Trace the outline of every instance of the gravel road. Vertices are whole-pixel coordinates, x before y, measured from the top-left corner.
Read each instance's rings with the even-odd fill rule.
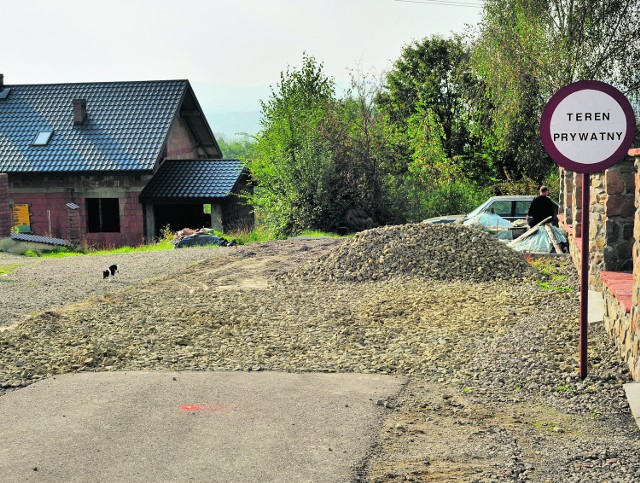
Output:
[[[343,241],[326,239],[273,242],[236,248],[190,249],[120,255],[56,259],[30,259],[0,255],[0,266],[20,265],[0,280],[1,318],[10,327],[0,333],[0,395],[52,375],[70,372],[150,369],[193,370],[273,370],[297,372],[356,372],[405,375],[410,380],[398,400],[376,402],[388,408],[388,415],[365,467],[354,470],[354,481],[640,481],[640,434],[629,412],[621,384],[631,379],[600,324],[590,326],[590,374],[584,382],[577,379],[578,311],[575,270],[567,263],[559,263],[556,272],[565,290],[545,290],[534,280],[482,282],[459,280],[436,281],[404,277],[383,281],[316,281],[278,275],[323,258]],[[117,262],[121,272],[112,279],[102,280],[103,268]]]

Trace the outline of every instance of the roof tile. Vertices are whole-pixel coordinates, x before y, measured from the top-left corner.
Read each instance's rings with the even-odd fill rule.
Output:
[[[193,199],[219,198],[228,196],[231,192],[243,170],[244,166],[240,160],[166,160],[140,194],[140,201],[155,199],[180,199],[184,200]]]
[[[6,99],[0,99],[0,172],[42,172],[112,170],[152,170],[160,154],[161,148],[172,120],[179,107],[184,92],[188,85],[186,80],[168,81],[117,82],[38,85],[10,85],[11,91]],[[87,100],[87,118],[84,123],[77,125],[73,122],[72,99],[81,99]],[[33,146],[32,143],[39,131],[52,128],[54,133],[47,146]]]

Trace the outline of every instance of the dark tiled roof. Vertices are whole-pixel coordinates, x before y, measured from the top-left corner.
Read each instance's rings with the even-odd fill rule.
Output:
[[[244,167],[242,162],[238,160],[166,160],[140,194],[140,201],[161,199],[182,200],[216,198],[225,197],[229,195],[240,176]]]
[[[185,80],[163,81],[90,83],[38,85],[5,85],[11,89],[6,99],[0,99],[0,172],[44,172],[147,170],[154,168],[173,119],[180,105],[189,82]],[[87,118],[82,124],[74,125],[72,103],[73,99],[85,99],[87,103]],[[45,146],[32,146],[39,131],[54,130],[51,139]]]

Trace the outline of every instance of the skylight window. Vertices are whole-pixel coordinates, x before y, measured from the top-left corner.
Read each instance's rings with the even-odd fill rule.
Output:
[[[40,146],[47,145],[49,142],[53,133],[53,130],[42,130],[44,131],[40,131],[33,142],[34,147],[35,146]]]
[[[8,97],[9,93],[11,92],[11,88],[3,88],[5,89],[0,89],[0,99],[4,99]]]

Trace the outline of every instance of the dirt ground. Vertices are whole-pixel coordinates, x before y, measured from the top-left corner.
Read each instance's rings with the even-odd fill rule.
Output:
[[[168,345],[198,353],[198,369],[375,372],[409,377],[409,382],[397,400],[375,402],[388,410],[377,444],[361,468],[354,468],[354,481],[635,481],[640,477],[639,434],[627,408],[621,384],[630,379],[601,327],[592,327],[591,374],[587,381],[577,380],[575,315],[578,303],[575,293],[561,296],[542,292],[532,281],[521,286],[450,284],[426,281],[401,284],[338,284],[310,287],[280,286],[279,276],[327,253],[343,241],[325,240],[293,240],[194,253],[191,266],[184,254],[179,262],[171,258],[172,252],[151,252],[143,257],[121,260],[125,273],[119,283],[108,286],[94,274],[100,264],[92,258],[28,261],[2,281],[0,290],[28,290],[34,298],[45,289],[59,291],[80,283],[72,276],[51,281],[50,273],[92,273],[83,282],[84,294],[56,309],[54,317],[46,306],[52,301],[42,300],[38,309],[15,317],[22,322],[0,334],[5,368],[20,357],[21,369],[29,366],[29,353],[23,346],[15,356],[12,333],[26,341],[36,332],[70,334],[75,326],[98,327],[107,319],[115,328],[121,319],[128,334],[136,318],[155,320],[154,334],[170,319],[172,332],[179,332],[174,322],[188,312],[209,320],[208,306],[216,305],[218,318],[238,321],[222,329],[219,345],[210,350],[221,357],[210,361],[192,340]],[[142,361],[119,355],[113,347],[108,351],[92,353],[91,366],[63,365],[58,359],[48,368],[6,375],[6,381],[17,379],[16,388],[58,371],[138,369]],[[193,356],[180,353],[173,359],[152,357],[157,367],[189,370]],[[281,338],[286,320],[312,324]],[[61,346],[67,359],[70,345],[63,338],[50,346]],[[217,332],[209,325],[206,339],[214,339]],[[154,266],[163,266],[162,274],[147,271]],[[307,338],[306,330],[312,330],[314,339]]]

